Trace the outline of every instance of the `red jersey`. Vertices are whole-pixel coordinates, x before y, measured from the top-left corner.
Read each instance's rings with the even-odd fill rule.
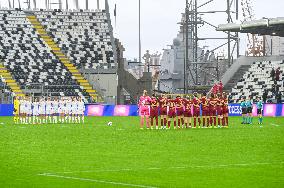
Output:
[[[222,99],[224,100],[223,103],[223,107],[228,107],[228,99],[226,98]]]
[[[168,101],[167,100],[169,99],[161,97],[159,100],[159,103],[160,107],[164,108],[168,107],[167,106]]]
[[[175,108],[176,100],[174,99],[168,99],[167,102],[169,103],[167,103],[170,109],[171,109]]]
[[[204,95],[201,99],[201,103],[203,108],[205,108],[209,107],[208,100]]]
[[[200,108],[200,100],[196,97],[194,97],[192,101],[193,103],[193,107],[196,108]]]
[[[210,98],[209,101],[209,105],[210,109],[215,109],[217,105],[217,99],[215,98]]]
[[[217,107],[220,108],[223,106],[223,98],[217,98]]]
[[[151,103],[150,104],[152,108],[157,108],[159,106],[159,102],[156,97],[152,97],[151,99]]]
[[[175,98],[176,107],[179,109],[183,109],[184,105],[184,100],[181,98],[177,98],[176,100]]]
[[[192,101],[188,99],[184,99],[185,110],[187,111],[191,111],[192,105],[193,104]]]

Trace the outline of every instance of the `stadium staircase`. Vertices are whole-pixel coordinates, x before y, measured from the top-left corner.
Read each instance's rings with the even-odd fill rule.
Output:
[[[24,92],[22,91],[16,81],[12,76],[10,72],[0,63],[0,77],[1,75],[3,79],[3,83],[4,81],[11,89],[14,94],[15,92],[15,96],[25,96]]]
[[[101,99],[98,95],[96,91],[97,90],[94,90],[88,81],[88,80],[85,79],[79,71],[70,61],[64,53],[63,54],[60,48],[54,41],[52,37],[48,35],[46,31],[35,15],[29,15],[27,17],[40,36],[46,43],[53,52],[66,67],[70,72],[72,75],[78,82],[83,89],[85,89],[90,96],[96,99],[96,101],[100,101]]]

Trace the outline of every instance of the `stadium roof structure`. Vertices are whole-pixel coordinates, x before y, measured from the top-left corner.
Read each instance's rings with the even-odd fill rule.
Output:
[[[227,31],[234,32],[247,33],[263,35],[267,35],[284,37],[284,17],[279,17],[275,18],[266,18],[244,22],[240,24],[234,23],[222,24],[218,26],[216,30],[219,31]]]

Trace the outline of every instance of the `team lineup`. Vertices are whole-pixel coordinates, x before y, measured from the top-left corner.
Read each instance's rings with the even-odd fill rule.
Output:
[[[84,119],[85,105],[81,97],[65,97],[59,98],[55,97],[53,98],[49,97],[45,98],[43,97],[39,98],[23,97],[16,97],[14,100],[14,124],[42,124],[73,123],[84,123]]]
[[[147,91],[144,91],[143,96],[140,97],[139,104],[139,111],[141,118],[140,124],[140,128],[143,129],[145,120],[147,128],[154,129],[154,119],[155,123],[156,129],[159,129],[159,122],[158,118],[160,115],[160,129],[170,129],[173,122],[173,128],[213,128],[222,127],[227,128],[229,124],[228,119],[228,99],[226,93],[218,94],[216,95],[212,93],[208,99],[205,92],[202,97],[198,97],[198,93],[194,93],[193,97],[187,96],[184,99],[180,96],[176,96],[176,98],[168,97],[165,94],[158,98],[154,95],[151,97],[147,96]]]
[[[229,124],[228,115],[229,115],[228,104],[228,97],[225,92],[216,94],[212,93],[207,97],[205,92],[201,97],[196,93],[193,94],[193,97],[189,96],[183,98],[180,96],[176,96],[176,98],[173,98],[164,94],[160,97],[156,97],[154,93],[152,97],[148,97],[146,89],[145,91],[144,89],[143,96],[140,97],[138,105],[140,117],[140,128],[143,129],[146,121],[146,129],[154,129],[154,120],[156,129],[170,129],[173,123],[173,129],[182,128],[228,128]],[[242,124],[252,124],[252,115],[253,101],[250,99],[246,100],[243,98],[241,105],[242,109],[242,113],[243,119]],[[263,104],[259,97],[257,104],[257,113],[259,118],[258,123],[262,125],[262,112]],[[160,118],[160,127],[159,124],[159,116]]]

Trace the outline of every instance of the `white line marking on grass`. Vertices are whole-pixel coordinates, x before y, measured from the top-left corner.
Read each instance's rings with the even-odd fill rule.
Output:
[[[158,187],[144,185],[136,184],[125,183],[119,182],[108,181],[100,180],[85,178],[75,177],[59,175],[53,174],[46,173],[42,174],[37,174],[41,176],[53,177],[67,179],[77,180],[84,181],[94,182],[106,184],[118,185],[125,186],[133,187],[150,188],[156,188]]]
[[[280,126],[280,125],[272,123],[269,124],[273,125],[277,127]]]
[[[45,175],[62,174],[66,174],[83,173],[102,172],[118,172],[129,171],[148,170],[158,170],[177,169],[181,169],[200,168],[220,168],[224,167],[241,166],[246,166],[265,165],[273,165],[284,164],[284,161],[280,162],[270,162],[252,163],[244,163],[228,164],[210,165],[198,165],[186,166],[168,167],[163,168],[153,167],[137,169],[126,168],[122,169],[99,169],[95,170],[79,171],[74,171],[56,172],[52,173],[46,172],[48,173],[42,173],[38,175]]]

